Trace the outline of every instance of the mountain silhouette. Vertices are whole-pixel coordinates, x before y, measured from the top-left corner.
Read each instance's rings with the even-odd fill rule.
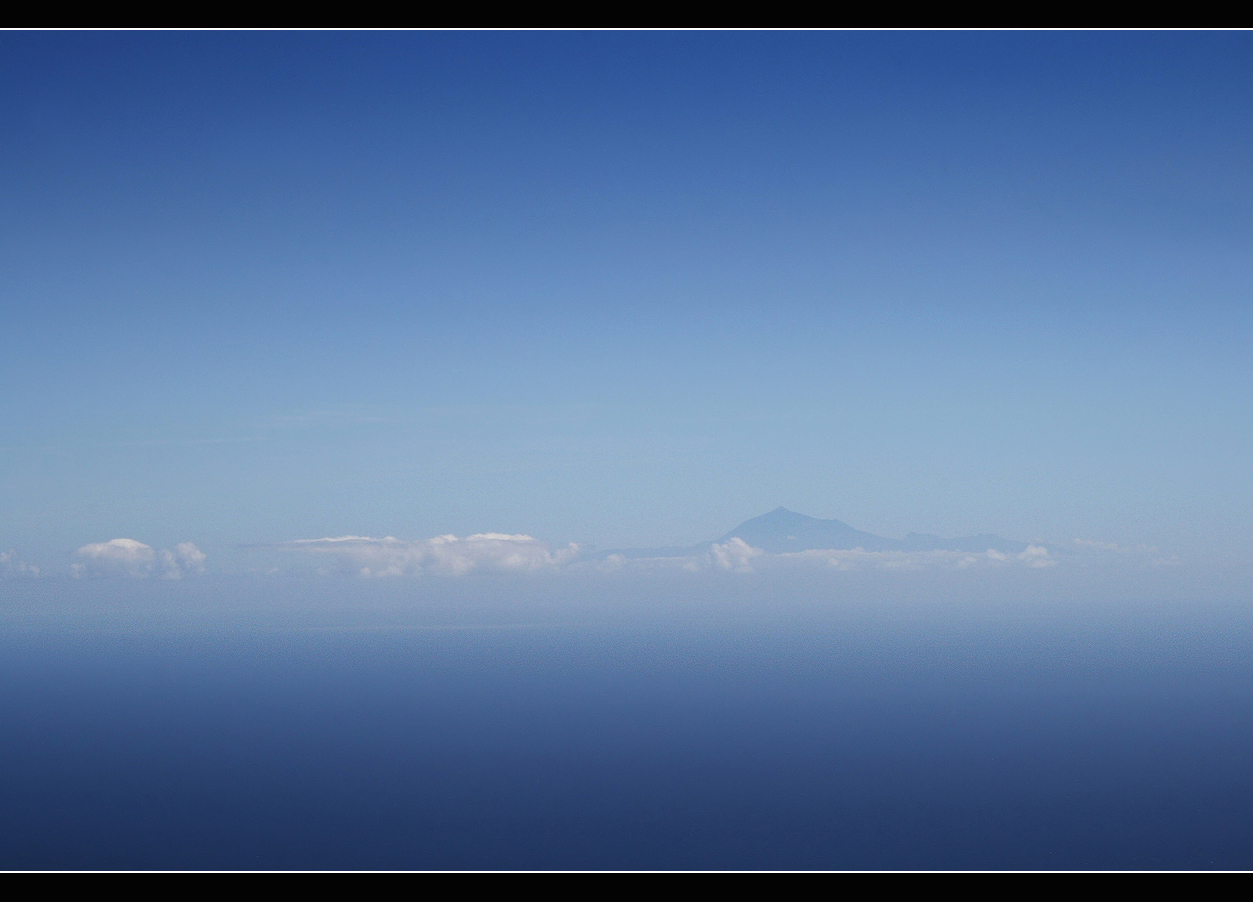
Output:
[[[868,552],[899,551],[910,552],[947,551],[981,553],[992,550],[1004,553],[1020,553],[1028,547],[1027,543],[1009,540],[990,534],[947,539],[930,534],[910,533],[902,540],[887,538],[857,529],[839,520],[814,518],[781,507],[745,521],[716,540],[689,547],[641,548],[602,552],[598,557],[616,554],[629,558],[687,556],[706,552],[714,543],[721,544],[737,538],[751,546],[772,553],[782,553],[815,550],[846,550],[861,549]]]
[[[720,544],[736,537],[750,545],[772,553],[825,549],[840,550],[861,549],[867,551],[955,551],[980,553],[992,550],[1007,553],[1019,553],[1028,548],[1027,544],[988,534],[950,539],[928,534],[910,533],[902,540],[891,539],[856,529],[841,521],[814,518],[780,507],[768,513],[746,521],[717,540]]]
[[[817,519],[780,507],[770,512],[746,521],[716,540],[720,544],[737,537],[751,546],[773,553],[819,549],[848,549],[861,548],[867,551],[902,550],[902,543],[856,529],[841,521]]]

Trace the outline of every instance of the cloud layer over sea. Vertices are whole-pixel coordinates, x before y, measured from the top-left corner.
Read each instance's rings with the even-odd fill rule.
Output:
[[[140,579],[155,575],[167,579],[178,579],[188,574],[204,573],[206,556],[192,542],[183,542],[170,549],[155,550],[151,546],[130,538],[116,538],[106,542],[92,543],[82,546],[75,552],[69,573],[76,578],[103,578],[116,577]]]
[[[718,571],[749,573],[781,568],[916,570],[935,568],[964,569],[979,567],[1023,566],[1035,568],[1054,566],[1057,562],[1044,545],[1031,545],[1020,553],[1006,553],[991,549],[981,553],[953,551],[867,551],[863,549],[817,549],[785,553],[771,553],[735,538],[694,553],[658,556],[631,556],[621,553],[598,555],[586,552],[573,542],[557,549],[528,535],[485,533],[462,537],[447,535],[413,541],[355,536],[299,540],[269,546],[275,551],[316,556],[327,561],[318,568],[321,573],[351,574],[367,578],[430,575],[459,576],[475,571],[524,573],[544,571],[587,570],[610,573],[623,570],[644,571],[675,569],[691,572]]]

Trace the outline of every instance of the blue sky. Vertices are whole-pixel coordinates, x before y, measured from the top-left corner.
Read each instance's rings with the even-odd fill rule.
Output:
[[[186,34],[10,33],[0,36],[0,283],[5,349],[0,361],[0,547],[55,569],[79,546],[124,536],[164,549],[189,540],[220,562],[238,545],[351,534],[410,538],[498,531],[605,546],[697,543],[778,505],[884,534],[996,532],[1013,538],[1154,544],[1191,558],[1249,564],[1253,442],[1250,365],[1253,210],[1253,39],[1244,33]]]

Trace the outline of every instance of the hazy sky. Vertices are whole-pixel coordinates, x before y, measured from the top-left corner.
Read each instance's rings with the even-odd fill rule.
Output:
[[[123,536],[166,550],[188,541],[218,560],[237,545],[355,534],[415,539],[449,533],[528,533],[555,544],[685,544],[707,539],[778,505],[883,534],[996,532],[1011,538],[1153,544],[1190,557],[1249,562],[1253,445],[1250,287],[1253,283],[1253,36],[1244,33],[188,34],[0,34],[0,550],[64,569],[74,548]]]

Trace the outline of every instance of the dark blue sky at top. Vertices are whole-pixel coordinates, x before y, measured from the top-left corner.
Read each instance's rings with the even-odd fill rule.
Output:
[[[612,545],[698,542],[779,504],[887,534],[997,532],[1025,539],[1085,537],[1246,560],[1253,426],[1248,365],[1253,44],[1245,33],[433,33],[8,33],[0,41],[0,287],[7,347],[0,363],[0,545],[53,564],[82,543],[126,535],[156,545],[191,539],[216,554],[238,543],[345,534],[418,536],[496,530]]]

